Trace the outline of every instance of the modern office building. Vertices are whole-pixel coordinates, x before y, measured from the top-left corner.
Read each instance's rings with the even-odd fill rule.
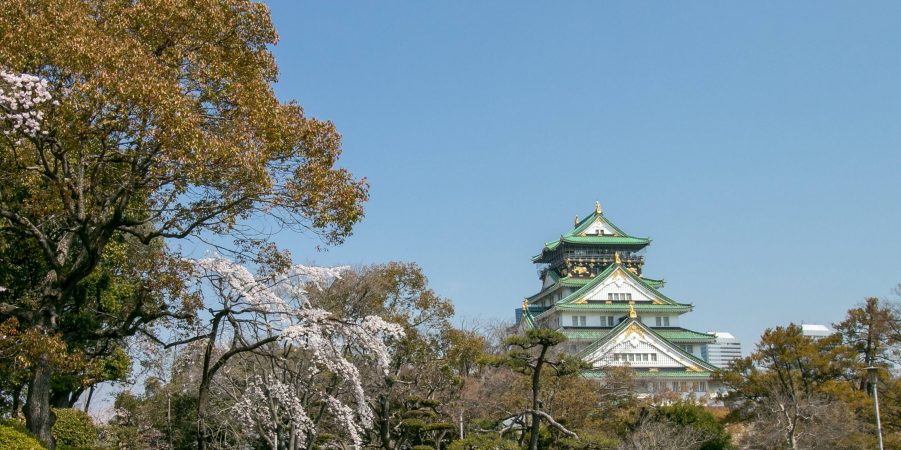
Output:
[[[730,362],[734,360],[742,357],[741,346],[740,341],[731,334],[727,332],[707,332],[715,336],[715,342],[706,345],[706,355],[703,355],[705,360],[717,367],[722,368],[727,367]]]
[[[814,338],[815,339],[826,337],[832,334],[833,332],[830,328],[824,325],[816,324],[802,324],[801,327],[802,331],[802,335]]]

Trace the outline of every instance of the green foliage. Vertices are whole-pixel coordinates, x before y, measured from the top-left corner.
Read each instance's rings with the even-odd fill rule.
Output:
[[[685,402],[679,402],[674,404],[661,406],[656,411],[657,418],[665,419],[678,426],[693,428],[708,437],[698,450],[725,450],[731,448],[731,436],[726,430],[722,423],[701,405]]]
[[[137,427],[112,424],[100,427],[99,432],[100,436],[99,440],[100,448],[110,449],[131,450],[135,450],[144,448],[139,431]]]
[[[30,435],[22,428],[5,423],[0,426],[0,448],[7,450],[43,450],[45,447],[36,439]]]
[[[560,352],[552,356],[550,352],[552,348],[566,341],[566,336],[557,331],[545,328],[537,328],[526,331],[525,335],[515,335],[507,337],[504,342],[509,348],[505,354],[482,358],[484,364],[499,367],[507,367],[530,378],[530,392],[531,424],[528,431],[530,450],[536,450],[539,446],[541,421],[549,420],[542,415],[549,415],[542,405],[541,394],[542,379],[547,383],[547,377],[541,378],[544,372],[556,379],[573,377],[589,367],[582,359]]]
[[[514,441],[502,438],[496,434],[475,434],[469,436],[464,439],[455,441],[449,444],[446,450],[515,450],[519,449],[518,445]]]
[[[123,413],[112,421],[115,427],[108,430],[105,440],[125,443],[129,442],[156,443],[163,442],[172,444],[175,449],[185,449],[194,448],[197,440],[197,398],[193,390],[186,393],[178,390],[178,384],[158,385],[149,381],[144,396],[136,396],[125,391],[116,398],[115,405]]]
[[[862,359],[852,347],[843,344],[841,335],[837,334],[819,339],[804,336],[798,325],[765,330],[754,352],[748,357],[737,360],[727,369],[717,372],[716,376],[730,391],[725,403],[733,408],[732,417],[747,423],[750,429],[740,437],[739,446],[754,445],[762,448],[797,447],[812,446],[820,442],[830,442],[830,448],[857,448],[858,435],[866,431],[866,422],[871,417],[872,405],[865,392],[860,389],[859,374],[863,369]]]
[[[97,430],[88,414],[81,410],[72,408],[62,408],[60,409],[54,409],[57,419],[52,428],[52,432],[58,446],[62,447],[79,448],[84,448],[96,445],[98,436]]]

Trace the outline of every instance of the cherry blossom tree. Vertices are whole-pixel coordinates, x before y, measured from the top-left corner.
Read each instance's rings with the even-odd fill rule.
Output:
[[[220,256],[196,261],[199,294],[204,296],[210,317],[203,333],[168,344],[204,341],[205,345],[198,396],[198,448],[207,447],[206,420],[212,387],[218,374],[228,369],[230,361],[251,355],[264,361],[249,370],[244,370],[245,383],[230,409],[240,424],[275,449],[310,448],[317,435],[317,424],[326,419],[336,423],[335,429],[344,431],[343,441],[353,448],[361,448],[366,430],[372,426],[373,416],[357,364],[366,362],[387,370],[391,357],[387,341],[401,338],[404,334],[402,327],[371,315],[359,319],[339,318],[310,302],[305,290],[311,286],[324,287],[340,277],[347,267],[331,268],[296,266],[285,272],[257,276],[243,266]],[[304,363],[293,367],[287,377],[284,370],[272,370],[288,359],[300,355]],[[329,383],[312,383],[317,378],[328,377]]]

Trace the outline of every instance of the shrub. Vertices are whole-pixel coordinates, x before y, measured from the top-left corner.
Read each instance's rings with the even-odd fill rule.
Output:
[[[64,448],[89,448],[96,445],[98,435],[97,430],[88,414],[78,409],[70,408],[54,409],[57,419],[52,428],[52,433],[56,441],[57,446]]]
[[[725,426],[710,412],[706,410],[703,406],[686,402],[681,402],[661,407],[656,412],[658,417],[668,420],[678,426],[694,428],[705,435],[706,438],[699,450],[723,450],[732,448],[730,434],[725,430]]]
[[[570,438],[562,439],[557,445],[560,450],[608,450],[617,448],[619,443],[614,439],[609,438],[603,435],[579,432],[579,439]]]
[[[104,425],[99,428],[99,442],[98,447],[108,449],[139,449],[145,447],[142,442],[138,427],[113,424]]]
[[[516,442],[502,438],[495,434],[479,434],[471,435],[464,439],[452,442],[447,448],[449,450],[515,450],[519,449]]]
[[[0,448],[7,450],[42,450],[46,448],[36,439],[30,435],[14,426],[5,424],[0,424]]]

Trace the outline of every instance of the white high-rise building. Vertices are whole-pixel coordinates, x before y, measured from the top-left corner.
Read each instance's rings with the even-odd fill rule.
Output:
[[[831,329],[824,325],[816,324],[802,324],[801,327],[802,331],[802,335],[810,337],[814,339],[818,339],[829,336],[833,333]]]
[[[705,359],[710,363],[718,367],[723,368],[727,367],[730,362],[734,360],[742,357],[740,341],[731,334],[727,332],[707,332],[717,337],[714,343],[707,344]]]

